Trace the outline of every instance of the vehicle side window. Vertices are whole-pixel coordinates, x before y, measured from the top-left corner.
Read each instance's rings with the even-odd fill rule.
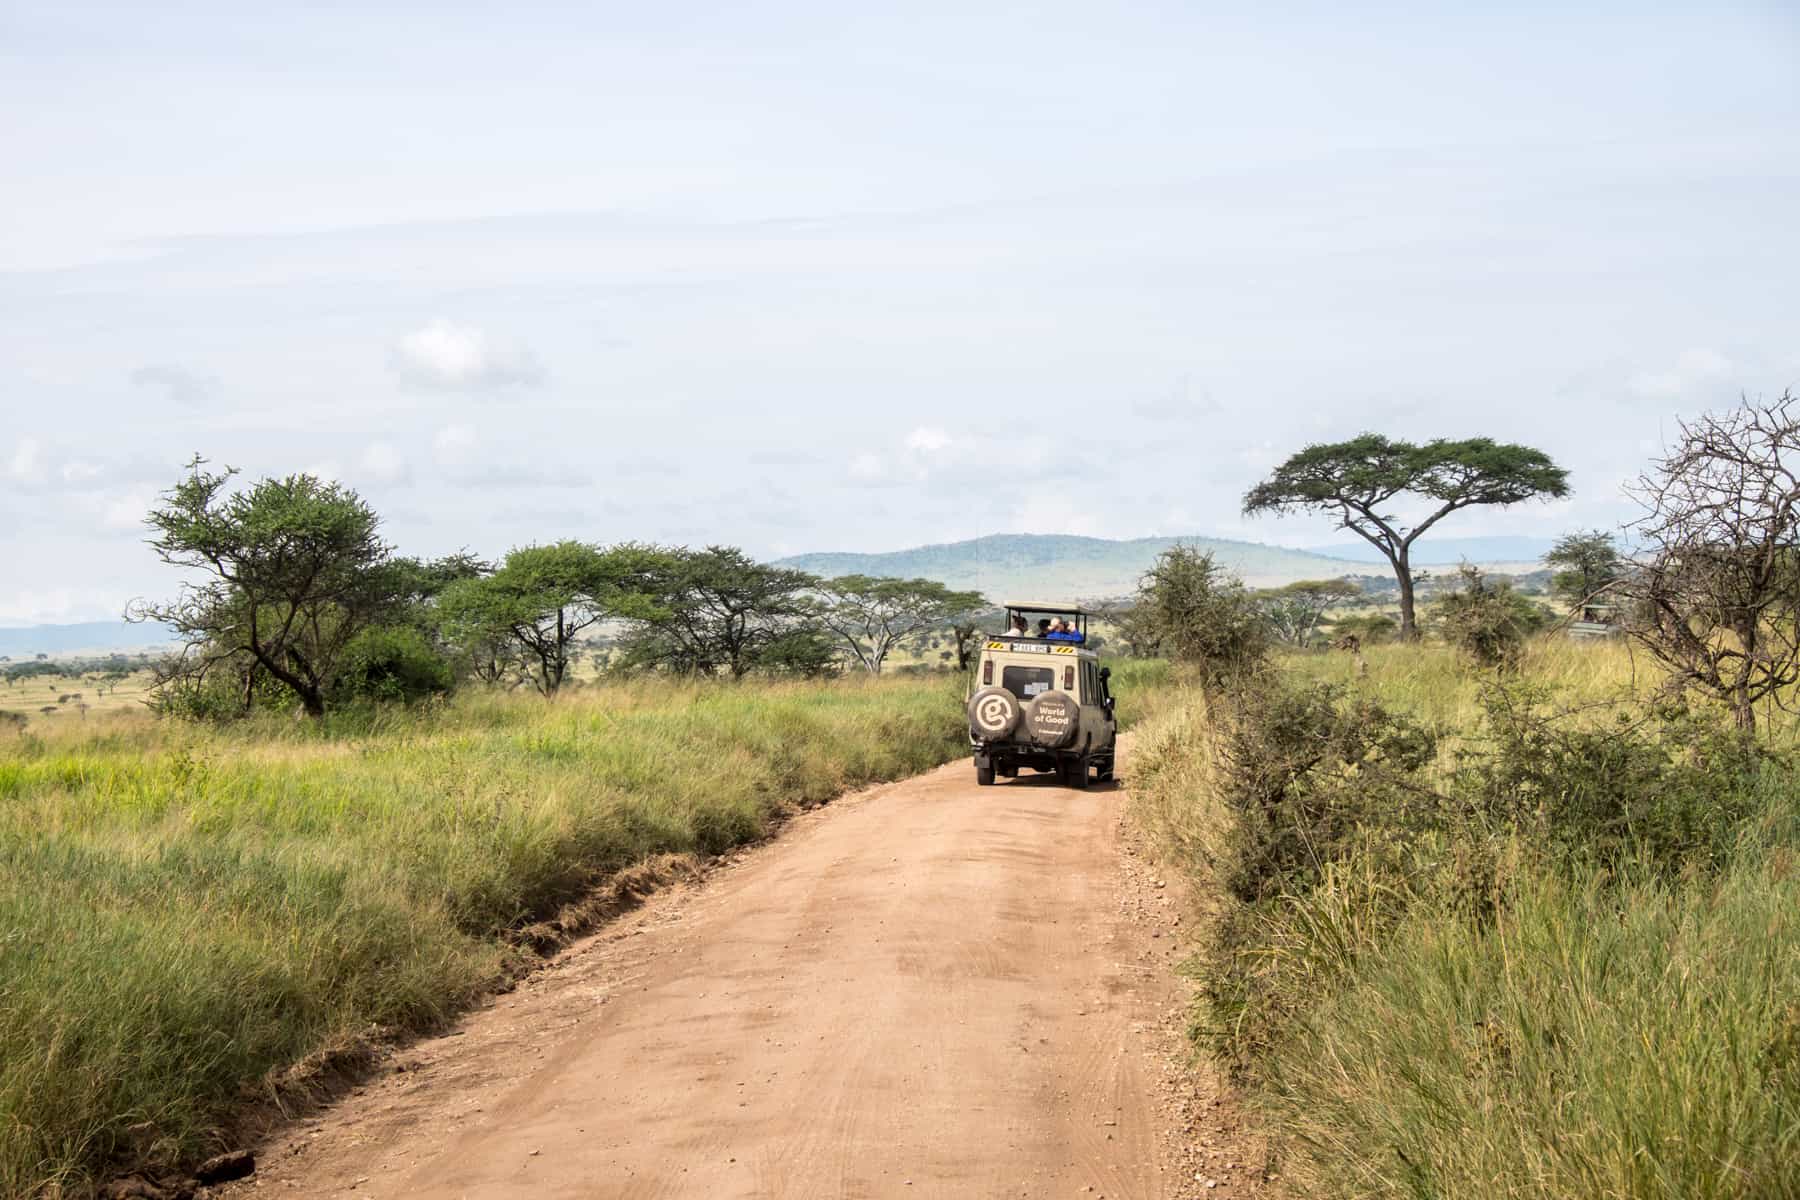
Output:
[[[1054,669],[1049,667],[1005,666],[1002,673],[1002,686],[1021,700],[1028,700],[1054,687]]]
[[[1084,660],[1082,665],[1083,687],[1082,703],[1089,705],[1097,705],[1101,702],[1095,666],[1093,662]]]

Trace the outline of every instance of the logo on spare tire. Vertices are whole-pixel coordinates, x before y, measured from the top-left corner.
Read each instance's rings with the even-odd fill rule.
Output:
[[[1011,732],[1017,722],[1019,714],[1016,698],[1008,691],[1000,688],[987,688],[977,693],[970,701],[970,715],[972,724],[979,733],[991,738],[1001,737]]]
[[[1059,746],[1070,740],[1074,735],[1079,717],[1079,708],[1067,694],[1058,692],[1045,692],[1032,701],[1026,712],[1026,726],[1033,740],[1047,746]]]

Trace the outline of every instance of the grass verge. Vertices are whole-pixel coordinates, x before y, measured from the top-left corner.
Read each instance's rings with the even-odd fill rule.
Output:
[[[1727,751],[1704,713],[1670,712],[1620,646],[1544,644],[1504,694],[1445,650],[1384,647],[1360,673],[1348,657],[1296,656],[1273,688],[1250,696],[1192,697],[1149,722],[1135,753],[1133,804],[1167,856],[1212,899],[1195,968],[1202,997],[1194,1038],[1233,1070],[1281,1146],[1277,1168],[1301,1195],[1325,1197],[1789,1197],[1800,1187],[1800,780],[1791,762],[1792,726],[1776,729],[1776,755],[1748,758]]]
[[[368,1027],[427,1029],[502,980],[520,954],[516,934],[631,865],[668,853],[714,854],[765,835],[785,810],[820,802],[858,785],[906,776],[967,752],[956,681],[938,678],[736,687],[645,683],[587,689],[553,705],[522,696],[466,696],[443,708],[350,714],[320,727],[276,721],[216,729],[98,718],[0,746],[0,1195],[71,1191],[128,1157],[183,1159],[210,1150],[213,1132],[281,1067]]]

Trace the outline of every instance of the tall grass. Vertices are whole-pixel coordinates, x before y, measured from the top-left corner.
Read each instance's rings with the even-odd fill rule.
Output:
[[[1376,704],[1443,730],[1436,758],[1392,784],[1376,756],[1303,765],[1278,820],[1302,811],[1333,839],[1307,867],[1262,895],[1242,889],[1245,859],[1270,850],[1269,812],[1248,811],[1223,743],[1246,717],[1242,703],[1197,697],[1151,721],[1135,756],[1134,803],[1172,861],[1199,878],[1208,897],[1195,1037],[1236,1071],[1283,1146],[1278,1168],[1302,1195],[1326,1197],[1800,1197],[1800,777],[1791,765],[1794,725],[1775,725],[1776,758],[1759,765],[1724,754],[1681,716],[1668,736],[1618,724],[1614,701],[1650,694],[1660,681],[1620,645],[1555,642],[1533,647],[1524,679],[1573,708],[1567,738],[1543,743],[1499,733],[1483,675],[1439,647],[1377,647],[1361,671],[1349,656],[1297,655],[1282,664],[1288,681],[1339,685],[1345,712]],[[1637,770],[1662,795],[1634,797],[1616,772]],[[1393,807],[1436,804],[1425,820],[1393,812]]]
[[[471,695],[437,708],[356,712],[317,726],[283,720],[212,729],[101,717],[0,745],[0,1194],[23,1195],[76,1186],[131,1154],[191,1156],[266,1074],[371,1026],[428,1027],[500,980],[517,951],[512,934],[579,898],[612,873],[660,854],[715,853],[764,835],[781,814],[868,782],[898,778],[967,752],[957,681],[935,678],[734,687],[644,683],[586,689],[553,705],[521,696]]]

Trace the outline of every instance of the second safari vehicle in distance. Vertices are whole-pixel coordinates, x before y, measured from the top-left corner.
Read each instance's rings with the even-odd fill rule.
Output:
[[[1016,603],[1006,605],[1006,632],[985,635],[970,684],[967,712],[978,785],[992,785],[997,777],[1014,778],[1022,768],[1042,772],[1055,771],[1066,786],[1084,790],[1091,780],[1106,781],[1113,777],[1117,728],[1107,669],[1099,665],[1097,652],[1087,645],[1090,613],[1076,604]]]

